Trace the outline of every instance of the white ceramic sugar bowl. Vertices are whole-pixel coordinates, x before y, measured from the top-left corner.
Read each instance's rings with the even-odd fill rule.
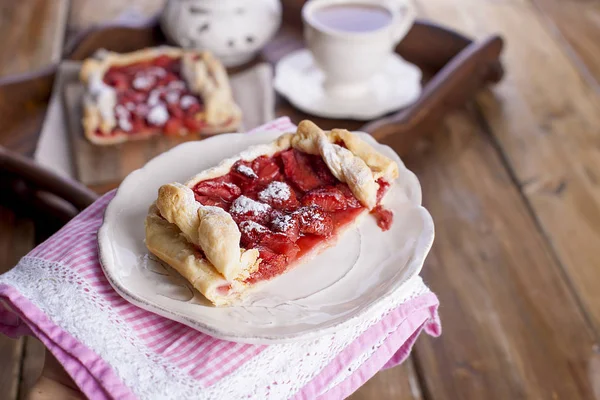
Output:
[[[168,0],[161,17],[161,27],[167,38],[179,46],[186,48],[192,48],[211,51],[227,66],[235,66],[240,65],[252,59],[261,48],[273,37],[281,23],[281,3],[277,0]]]

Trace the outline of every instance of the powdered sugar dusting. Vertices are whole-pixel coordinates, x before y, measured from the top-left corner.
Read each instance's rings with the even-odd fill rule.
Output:
[[[160,88],[156,88],[151,91],[149,95],[147,100],[147,104],[150,106],[154,106],[158,104],[159,104],[160,96],[162,93],[162,89]]]
[[[267,187],[258,194],[258,198],[263,202],[267,202],[275,200],[284,201],[288,200],[291,196],[290,187],[284,182],[275,181],[270,183]]]
[[[235,170],[245,176],[249,178],[255,179],[258,178],[257,174],[249,167],[245,165],[241,164],[235,167]]]
[[[281,232],[285,232],[292,228],[293,226],[293,218],[291,215],[285,214],[280,214],[275,217],[271,222],[272,227],[277,231]]]
[[[182,109],[187,109],[198,102],[196,100],[193,96],[187,95],[186,95],[181,98],[180,103]]]
[[[129,114],[129,110],[122,105],[118,104],[115,108],[115,112],[118,117],[123,118],[128,116]]]
[[[143,90],[148,89],[156,83],[155,79],[153,76],[143,75],[136,75],[132,83],[133,88],[137,89],[138,90]]]
[[[324,216],[322,211],[320,208],[313,206],[306,207],[302,207],[295,212],[299,217],[299,222],[301,226],[306,225],[317,225],[318,229],[321,229],[324,222]]]
[[[150,110],[150,108],[147,104],[141,103],[136,106],[135,113],[140,116],[145,117],[147,116]]]
[[[323,220],[323,216],[319,209],[315,207],[303,207],[298,210],[298,214],[300,217],[300,222],[304,223],[308,223],[308,221],[313,220],[318,220],[322,221]]]
[[[186,87],[185,83],[182,81],[173,81],[168,84],[168,88],[174,90],[184,90]]]
[[[153,66],[148,69],[147,72],[149,75],[153,75],[157,77],[161,78],[166,76],[166,71],[165,69],[161,67]]]
[[[179,100],[179,93],[176,91],[170,91],[166,93],[165,98],[167,102],[167,103],[172,104],[177,103]]]
[[[271,208],[266,204],[258,202],[243,195],[241,195],[233,202],[229,211],[237,214],[244,215],[251,214],[256,216],[257,215],[265,213]]]
[[[250,235],[251,233],[256,232],[261,233],[268,232],[268,229],[261,225],[253,221],[249,220],[245,221],[242,221],[239,226],[241,231],[242,231],[246,234]]]
[[[117,117],[117,127],[123,131],[128,132],[132,130],[132,124],[129,119],[130,115],[130,111],[124,106],[119,104],[115,108],[115,113]]]
[[[310,206],[306,207],[302,207],[294,213],[298,216],[298,220],[301,231],[312,233],[321,236],[327,236],[333,231],[333,222],[330,216],[319,207],[317,206]]]
[[[169,119],[169,115],[167,110],[164,104],[158,104],[151,108],[148,114],[147,118],[148,122],[154,125],[159,126],[164,125],[167,121]]]
[[[127,132],[131,131],[133,127],[132,124],[127,117],[123,117],[119,116],[117,122],[118,128],[125,132]]]

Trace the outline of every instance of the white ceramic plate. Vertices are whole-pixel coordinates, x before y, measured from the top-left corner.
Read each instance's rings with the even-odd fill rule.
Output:
[[[327,96],[322,86],[324,78],[323,72],[315,65],[313,57],[309,50],[303,48],[284,57],[277,63],[274,84],[275,89],[296,107],[310,114],[330,118],[348,118],[358,120],[370,120],[405,107],[417,100],[421,93],[421,80],[422,74],[419,68],[407,62],[395,53],[391,54],[380,73],[372,77],[368,82],[369,91],[364,97],[354,98],[334,98]]]
[[[309,262],[266,284],[242,306],[218,308],[212,306],[180,276],[150,255],[144,244],[144,220],[149,206],[155,200],[159,186],[174,181],[183,182],[198,172],[212,166],[252,145],[269,142],[280,134],[274,131],[261,133],[220,135],[202,141],[185,143],[155,158],[125,179],[107,209],[99,235],[100,258],[104,271],[112,286],[126,299],[140,307],[185,324],[218,338],[241,342],[270,344],[312,338],[343,327],[352,318],[366,315],[418,274],[433,241],[434,229],[430,215],[421,205],[421,188],[415,175],[406,169],[394,151],[375,142],[369,135],[360,133],[373,146],[400,164],[400,176],[383,203],[394,212],[394,223],[387,233],[380,230],[371,216],[366,215],[358,227],[347,232],[336,246],[327,250]]]

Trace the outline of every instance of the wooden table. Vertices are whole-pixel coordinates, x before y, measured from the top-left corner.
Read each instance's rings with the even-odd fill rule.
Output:
[[[424,203],[433,215],[437,232],[435,244],[422,272],[425,280],[440,297],[443,335],[436,339],[421,336],[410,359],[400,367],[379,373],[351,397],[355,399],[600,399],[600,33],[600,4],[596,2],[545,0],[490,1],[474,0],[415,0],[421,15],[475,37],[501,32],[507,43],[504,60],[508,75],[498,87],[481,92],[473,102],[448,116],[441,127],[420,143],[405,161],[422,182]],[[120,0],[86,1],[51,0],[1,1],[0,6],[0,74],[29,71],[56,61],[65,37],[87,25],[114,17],[125,7]],[[30,338],[16,341],[0,337],[0,387],[6,399],[22,398],[42,367],[43,347]],[[32,223],[0,208],[0,270],[7,270],[34,244]],[[163,4],[158,0],[130,0],[125,3],[150,15]]]

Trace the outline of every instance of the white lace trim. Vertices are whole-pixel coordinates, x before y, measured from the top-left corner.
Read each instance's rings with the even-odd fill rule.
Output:
[[[309,341],[287,344],[271,345],[244,365],[209,387],[201,388],[200,382],[194,379],[163,357],[152,353],[116,311],[104,305],[94,289],[68,267],[36,258],[24,257],[14,269],[0,277],[0,281],[14,287],[51,318],[56,325],[71,334],[110,364],[125,384],[139,397],[145,399],[179,399],[184,397],[202,399],[287,399],[293,396],[317,375],[345,348],[368,328],[401,303],[429,291],[420,278],[416,277],[393,294],[384,304],[380,304],[371,314],[356,321],[349,328]],[[341,382],[370,357],[382,343],[383,339],[360,355],[322,390],[321,395]]]

